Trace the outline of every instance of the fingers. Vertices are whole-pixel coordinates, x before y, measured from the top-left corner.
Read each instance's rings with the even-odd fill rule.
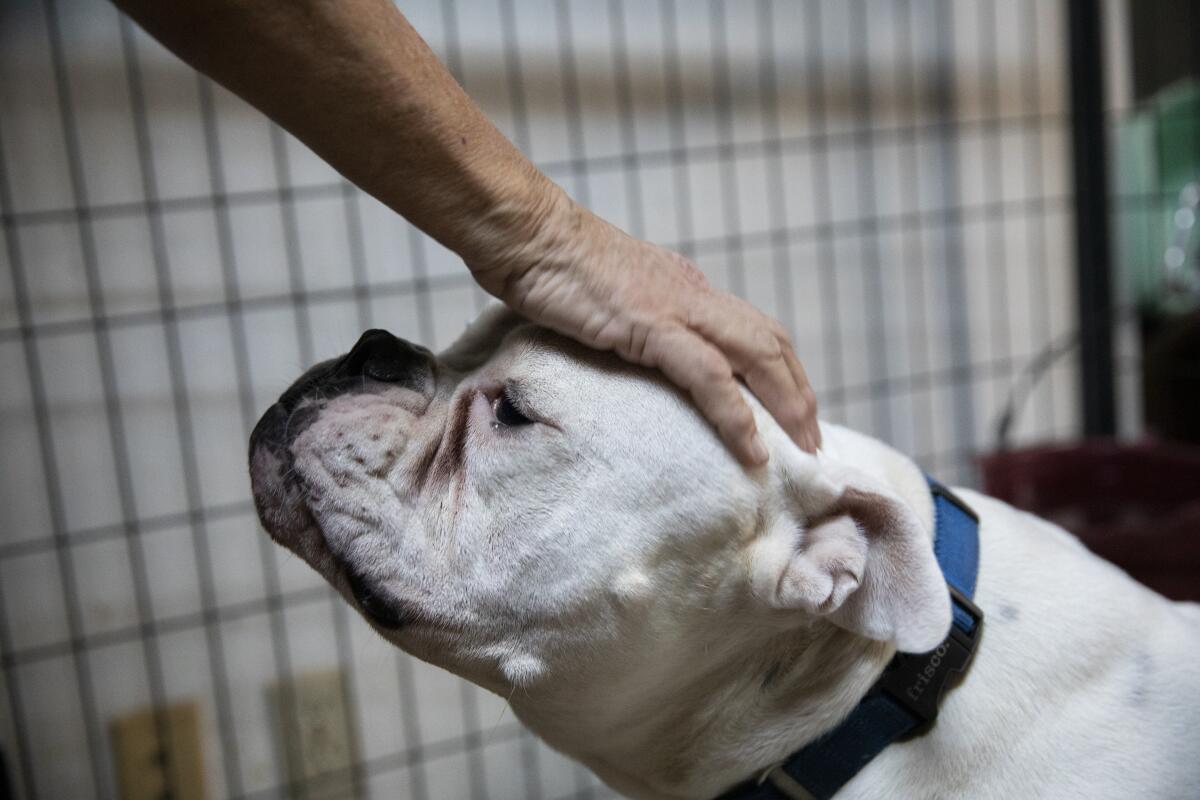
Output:
[[[734,372],[742,376],[751,390],[798,446],[811,452],[819,445],[815,398],[803,369],[782,326],[735,297],[713,293],[710,297],[713,302],[698,304],[689,316],[689,324],[725,355]]]
[[[789,340],[784,350],[784,356],[797,383],[801,387],[800,398],[802,405],[804,441],[796,441],[802,448],[809,452],[815,452],[821,446],[821,439],[817,413],[817,403],[815,394],[807,377],[806,373]]]
[[[799,444],[807,441],[808,436],[806,428],[807,419],[801,397],[801,388],[784,356],[784,347],[779,341],[772,338],[769,344],[758,345],[756,353],[747,360],[735,356],[735,367],[743,376],[750,389],[790,437]]]
[[[755,417],[738,381],[739,376],[798,446],[813,452],[819,444],[815,401],[810,385],[783,327],[734,296],[712,289],[696,265],[682,255],[635,239],[590,215],[583,216],[583,226],[568,237],[574,244],[570,254],[549,263],[555,268],[528,270],[518,285],[508,285],[504,298],[528,317],[592,347],[614,350],[627,360],[657,368],[688,394],[742,464],[757,465],[766,462],[769,456],[756,428]]]
[[[682,327],[673,326],[654,330],[647,338],[644,363],[659,369],[676,385],[688,392],[702,415],[712,423],[722,439],[743,465],[758,466],[768,461],[768,452],[757,432],[753,413],[741,392],[728,360],[720,351],[694,332]]]

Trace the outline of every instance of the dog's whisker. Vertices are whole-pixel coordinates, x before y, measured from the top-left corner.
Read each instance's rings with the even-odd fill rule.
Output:
[[[285,444],[289,441],[288,435],[293,417],[300,411],[299,403],[289,414],[283,429],[282,440]]]
[[[497,732],[505,714],[508,710],[515,687],[514,684],[513,689],[506,700],[506,703],[502,706],[493,726],[491,730],[485,738],[485,741],[491,740]]]

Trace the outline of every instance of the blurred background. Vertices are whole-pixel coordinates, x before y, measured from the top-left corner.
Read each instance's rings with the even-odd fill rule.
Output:
[[[400,7],[498,127],[575,197],[624,229],[692,256],[715,284],[746,298],[787,325],[818,393],[823,417],[888,440],[945,483],[981,487],[1064,522],[1098,549],[1166,591],[1195,592],[1200,458],[1187,442],[1200,440],[1200,288],[1195,221],[1200,195],[1200,7],[1188,0],[786,0],[756,2],[412,0]],[[271,544],[255,522],[244,459],[248,432],[258,416],[307,365],[346,350],[368,326],[436,347],[447,345],[486,301],[455,256],[349,185],[288,135],[227,92],[195,74],[101,0],[10,0],[0,6],[0,781],[0,798],[221,797],[555,798],[612,796],[592,776],[531,738],[496,698],[387,646],[299,560]]]

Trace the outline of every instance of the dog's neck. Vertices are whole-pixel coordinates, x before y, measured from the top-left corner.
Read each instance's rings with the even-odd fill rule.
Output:
[[[547,742],[580,760],[618,790],[635,798],[708,797],[783,759],[835,726],[865,695],[893,655],[895,648],[854,635],[823,621],[801,629],[775,630],[749,619],[744,625],[671,632],[688,644],[679,648],[657,646],[653,663],[624,665],[621,677],[606,676],[604,695],[581,699],[577,691],[558,698],[538,691],[525,702],[514,696],[513,708]],[[924,476],[912,461],[880,443],[844,429],[829,427],[824,432],[826,453],[863,470],[911,504],[932,537],[933,510]],[[664,636],[661,629],[647,635]],[[705,654],[698,665],[696,652]]]
[[[624,713],[612,714],[613,703],[592,710],[603,724],[584,737],[579,734],[590,726],[571,723],[571,737],[582,746],[573,754],[619,791],[637,798],[708,798],[780,761],[835,726],[859,702],[883,670],[893,651],[889,646],[861,639],[825,623],[811,630],[729,637],[707,649],[711,660],[702,671],[693,664],[679,664],[673,691],[626,706]]]

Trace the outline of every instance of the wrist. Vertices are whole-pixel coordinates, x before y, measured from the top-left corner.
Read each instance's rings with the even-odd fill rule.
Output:
[[[562,261],[564,254],[578,241],[591,213],[573,201],[563,189],[531,166],[533,175],[502,192],[476,220],[472,241],[459,252],[478,283],[486,291],[503,300],[509,301],[512,288],[533,270]]]

